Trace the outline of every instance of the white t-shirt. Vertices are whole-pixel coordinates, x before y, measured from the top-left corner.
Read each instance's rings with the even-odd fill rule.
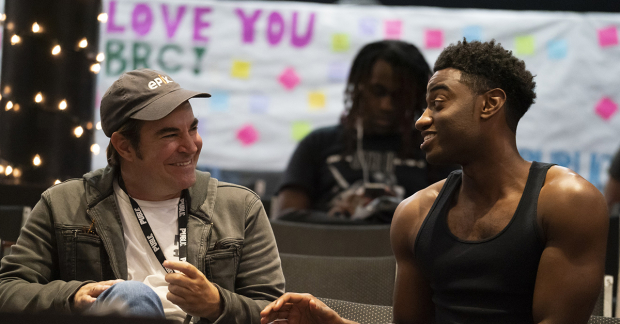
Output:
[[[160,298],[167,319],[183,322],[187,314],[179,307],[166,299],[169,284],[164,279],[166,272],[152,250],[139,224],[128,197],[115,180],[114,185],[115,198],[120,210],[121,221],[124,230],[125,250],[127,259],[128,275],[128,280],[143,282],[154,290]],[[178,198],[168,200],[162,201],[147,201],[134,199],[142,210],[162,250],[166,260],[179,260],[178,245]]]

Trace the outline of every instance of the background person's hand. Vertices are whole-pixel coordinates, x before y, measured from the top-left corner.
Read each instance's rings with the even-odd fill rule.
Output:
[[[278,319],[286,319],[289,324],[352,324],[353,322],[343,319],[334,311],[328,307],[322,302],[309,294],[287,293],[282,296],[267,306],[261,313],[261,324],[267,324]]]
[[[195,267],[191,264],[186,262],[174,261],[168,260],[164,262],[164,267],[180,272],[166,274],[165,279],[169,284],[169,292],[166,297],[171,302],[177,305],[184,311],[190,315],[205,318],[213,322],[221,315],[221,309],[220,294],[216,287]]]
[[[73,309],[79,312],[83,311],[92,305],[95,301],[98,296],[113,285],[124,280],[118,278],[117,280],[113,280],[90,283],[83,286],[77,291],[73,298]]]

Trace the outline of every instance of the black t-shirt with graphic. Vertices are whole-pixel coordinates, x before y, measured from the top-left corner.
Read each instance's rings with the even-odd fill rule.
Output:
[[[329,211],[329,203],[336,195],[355,183],[363,181],[363,173],[357,151],[345,155],[346,144],[343,138],[345,129],[339,125],[317,129],[312,132],[301,141],[292,156],[284,174],[280,190],[289,187],[297,187],[307,192],[311,199],[311,210]],[[444,179],[455,167],[433,167],[428,165],[424,157],[424,153],[419,150],[413,158],[403,159],[397,157],[401,147],[401,135],[365,135],[362,144],[364,156],[369,173],[369,182],[383,183],[402,188],[403,194],[407,197],[437,181]]]

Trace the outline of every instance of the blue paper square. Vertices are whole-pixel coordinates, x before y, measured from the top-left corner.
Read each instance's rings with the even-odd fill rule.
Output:
[[[379,22],[378,20],[371,18],[362,18],[359,22],[359,34],[362,36],[371,37],[375,36],[376,33],[378,28]]]
[[[209,93],[212,95],[207,101],[209,104],[212,111],[220,112],[228,110],[229,104],[229,95],[227,92],[217,91],[213,91]]]
[[[463,37],[468,41],[482,41],[482,28],[479,26],[471,25],[473,26],[467,26],[463,28]]]
[[[328,66],[328,80],[331,82],[345,82],[348,76],[350,67],[347,62],[331,62]]]
[[[268,108],[269,104],[269,97],[265,95],[261,94],[255,94],[250,97],[249,108],[250,112],[258,114],[261,114],[266,112]]]
[[[552,40],[547,43],[547,46],[548,58],[554,60],[562,59],[566,58],[568,50],[568,42],[564,39],[555,39],[557,40]]]

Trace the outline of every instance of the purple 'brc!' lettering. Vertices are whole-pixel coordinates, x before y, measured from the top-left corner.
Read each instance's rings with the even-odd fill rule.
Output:
[[[186,6],[180,6],[177,10],[176,16],[175,20],[171,21],[169,12],[168,5],[162,3],[162,10],[168,39],[172,39],[174,36],[183,17],[186,11]]]
[[[120,33],[124,32],[124,26],[117,26],[114,21],[115,19],[116,7],[117,1],[110,1],[110,3],[108,13],[109,19],[108,17],[107,28],[107,32],[110,33]]]
[[[234,10],[241,20],[243,27],[243,43],[253,43],[254,35],[254,25],[261,13],[261,10],[255,10],[251,17],[246,17],[244,13],[240,7]]]
[[[210,13],[212,9],[209,7],[196,7],[194,11],[194,26],[193,41],[201,41],[206,42],[210,39],[206,36],[202,36],[201,31],[206,28],[210,26],[209,22],[202,20],[202,16],[205,14]]]
[[[132,28],[139,36],[143,36],[149,33],[153,23],[153,14],[151,8],[147,4],[141,3],[142,4],[137,4],[132,13]]]
[[[275,11],[270,14],[268,18],[267,35],[268,42],[273,46],[277,45],[281,40],[283,36],[285,29],[284,18],[277,12]]]
[[[293,20],[291,40],[292,45],[296,47],[303,47],[309,44],[312,38],[314,25],[315,13],[311,13],[307,29],[305,35],[301,37],[297,35],[297,28],[298,12],[293,12]]]

